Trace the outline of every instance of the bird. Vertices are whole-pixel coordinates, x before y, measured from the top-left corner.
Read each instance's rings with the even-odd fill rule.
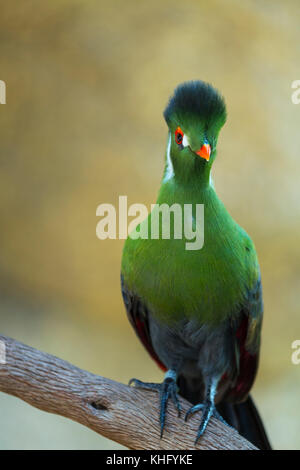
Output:
[[[151,237],[150,228],[155,209],[137,226],[134,237],[129,235],[124,244],[121,265],[121,290],[128,318],[139,339],[152,358],[165,373],[162,383],[148,383],[134,378],[129,381],[130,386],[158,392],[160,401],[159,420],[161,438],[165,427],[168,401],[173,402],[180,416],[181,411],[180,396],[189,400],[192,406],[186,414],[185,420],[201,410],[195,444],[204,433],[212,416],[233,427],[260,449],[271,449],[261,418],[249,393],[254,382],[258,368],[263,312],[261,274],[255,247],[249,235],[233,219],[218,196],[213,183],[211,169],[216,157],[219,132],[225,123],[227,114],[224,97],[212,85],[201,80],[191,80],[178,85],[169,100],[163,113],[168,129],[164,171],[155,207],[178,205],[184,212],[185,205],[203,205],[203,245],[196,249],[187,249],[188,238],[183,234],[181,238],[174,236],[174,222],[171,217],[171,237],[164,237],[160,228],[157,236]],[[189,219],[193,229],[198,230],[193,211]]]

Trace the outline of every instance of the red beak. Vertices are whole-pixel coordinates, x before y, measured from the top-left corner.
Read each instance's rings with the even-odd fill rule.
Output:
[[[209,161],[210,156],[211,152],[211,148],[209,144],[203,144],[200,150],[196,151],[195,153],[206,160],[207,161]]]

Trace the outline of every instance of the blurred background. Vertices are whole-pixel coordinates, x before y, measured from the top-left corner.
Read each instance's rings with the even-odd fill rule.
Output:
[[[214,167],[214,181],[218,193],[233,216],[255,240],[261,266],[264,291],[265,313],[260,367],[253,393],[274,447],[278,449],[300,449],[300,409],[299,405],[300,367],[291,363],[291,342],[300,337],[299,292],[300,257],[299,248],[300,211],[299,206],[299,137],[300,107],[291,102],[291,83],[299,78],[300,48],[300,5],[297,0],[264,2],[252,0],[171,1],[107,0],[96,1],[68,0],[11,2],[1,2],[0,79],[5,81],[7,88],[6,105],[0,105],[0,305],[1,333],[63,358],[82,368],[124,382],[133,376],[148,381],[161,381],[162,375],[136,338],[126,318],[119,287],[119,274],[123,240],[100,240],[96,238],[96,208],[101,203],[117,204],[119,195],[127,195],[129,204],[137,202],[148,205],[155,202],[163,169],[167,129],[162,116],[164,107],[175,86],[184,80],[201,79],[210,82],[222,92],[227,102],[228,120],[220,136],[218,157]],[[115,449],[121,447],[66,419],[41,412],[15,398],[0,393],[0,449]]]

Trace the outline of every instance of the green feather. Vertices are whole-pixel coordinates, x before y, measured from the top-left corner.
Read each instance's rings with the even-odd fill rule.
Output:
[[[232,218],[218,197],[210,182],[210,169],[216,155],[216,146],[218,134],[225,120],[226,112],[223,100],[216,97],[214,88],[210,92],[205,103],[202,87],[201,89],[202,103],[207,104],[201,108],[201,96],[195,104],[190,98],[183,107],[182,98],[176,102],[176,91],[165,112],[165,116],[169,126],[170,152],[174,175],[166,179],[169,170],[167,155],[164,176],[157,200],[158,204],[166,203],[170,206],[175,203],[183,208],[184,204],[204,204],[204,244],[201,250],[186,250],[186,243],[190,241],[184,238],[163,240],[160,233],[160,239],[127,239],[124,246],[122,262],[122,274],[127,287],[145,303],[155,317],[167,323],[172,323],[184,318],[197,320],[201,323],[217,324],[239,313],[241,307],[246,300],[249,291],[255,284],[259,276],[259,268],[254,246],[249,236]],[[190,146],[183,149],[178,146],[173,136],[177,125],[188,135]],[[194,152],[201,147],[206,138],[213,149],[208,163]],[[153,214],[149,214],[148,218],[140,224],[139,230],[149,230]],[[207,109],[213,109],[214,120],[207,113]],[[191,89],[195,91],[194,81]]]

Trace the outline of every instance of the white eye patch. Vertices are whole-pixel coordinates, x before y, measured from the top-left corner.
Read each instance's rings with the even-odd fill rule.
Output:
[[[189,146],[189,142],[187,137],[186,134],[184,134],[182,142],[183,147],[185,147]]]

